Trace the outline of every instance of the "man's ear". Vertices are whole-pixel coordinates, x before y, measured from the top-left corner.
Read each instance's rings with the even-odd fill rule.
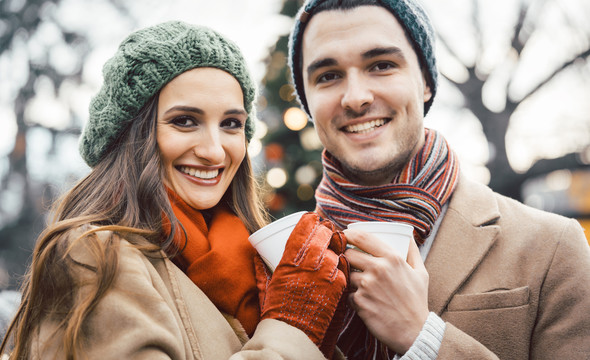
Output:
[[[430,87],[427,83],[426,79],[427,75],[425,70],[422,70],[422,78],[423,82],[424,94],[423,92],[424,103],[428,102],[432,97],[432,92]]]

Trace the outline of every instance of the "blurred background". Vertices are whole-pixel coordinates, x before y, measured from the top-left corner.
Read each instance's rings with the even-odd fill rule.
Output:
[[[275,218],[300,210],[312,210],[315,205],[313,194],[322,172],[320,158],[321,146],[311,123],[298,107],[289,79],[287,64],[288,33],[301,0],[169,0],[0,0],[0,334],[19,297],[17,291],[36,237],[44,227],[48,208],[53,200],[89,171],[77,152],[77,141],[87,117],[88,103],[101,84],[101,66],[114,52],[120,41],[133,30],[167,20],[177,19],[209,26],[223,33],[241,46],[259,84],[258,129],[249,149],[265,192],[265,202]],[[590,0],[423,0],[438,33],[436,50],[441,79],[436,101],[426,119],[426,126],[440,130],[458,154],[463,172],[472,179],[490,185],[494,190],[538,208],[576,218],[590,231],[590,31]]]

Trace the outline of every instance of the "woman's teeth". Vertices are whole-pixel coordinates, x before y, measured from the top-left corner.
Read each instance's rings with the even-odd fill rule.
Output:
[[[191,176],[192,176],[203,179],[211,179],[217,177],[219,173],[219,169],[211,170],[199,170],[194,168],[183,166],[182,166],[178,168],[182,172]]]
[[[378,119],[380,120],[374,120],[358,124],[351,125],[344,128],[345,131],[351,133],[366,133],[371,131],[378,127],[379,127],[385,124],[387,122],[383,119]]]

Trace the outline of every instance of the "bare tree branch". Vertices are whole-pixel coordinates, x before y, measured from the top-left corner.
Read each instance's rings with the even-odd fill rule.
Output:
[[[483,38],[481,26],[481,22],[479,19],[479,0],[472,0],[472,21],[475,32],[474,36],[476,37],[476,54],[475,64],[477,64],[483,53]]]
[[[460,59],[457,54],[452,48],[446,40],[446,39],[439,34],[438,40],[447,50],[452,58],[454,59],[462,65],[469,71],[470,67],[460,60]],[[456,86],[460,85],[460,83],[450,78],[445,74],[442,72],[439,73],[446,79],[453,84],[457,85]]]
[[[523,27],[529,11],[531,7],[527,5],[524,1],[520,1],[520,6],[518,19],[515,25],[511,41],[511,45],[514,50],[520,55],[527,41],[521,41],[520,39]]]
[[[558,68],[544,80],[542,81],[533,89],[519,100],[520,103],[524,101],[533,95],[541,88],[549,82],[556,76],[564,70],[576,63],[577,60],[581,59],[585,59],[590,56],[590,47],[575,56],[570,60],[566,62],[560,67]]]
[[[518,19],[515,25],[511,41],[511,48],[514,49],[519,58],[528,40],[528,35],[526,39],[521,39],[523,35],[523,30],[526,19],[531,8],[531,6],[526,4],[524,0],[521,0]],[[512,102],[508,94],[514,78],[514,72],[516,71],[516,67],[514,67],[511,72],[511,75],[508,80],[505,87],[506,99],[506,103]]]

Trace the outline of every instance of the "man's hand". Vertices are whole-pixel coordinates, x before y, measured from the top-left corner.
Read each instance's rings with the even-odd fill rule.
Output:
[[[393,249],[373,235],[368,233],[356,230],[344,230],[349,245],[353,245],[366,252],[366,254],[354,249],[347,250],[345,254],[351,266],[350,281],[353,293],[348,297],[351,304],[372,334],[392,350],[401,355],[409,349],[419,334],[429,314],[428,303],[428,285],[429,277],[420,255],[418,248],[414,241],[410,241],[407,262]]]

